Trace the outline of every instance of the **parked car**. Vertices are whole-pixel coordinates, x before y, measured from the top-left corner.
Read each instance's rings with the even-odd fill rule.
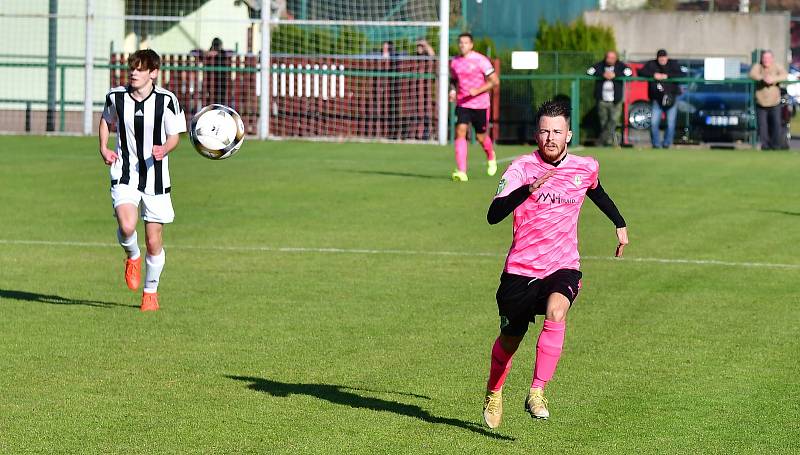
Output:
[[[755,119],[754,106],[748,84],[708,82],[691,82],[681,85],[682,93],[675,99],[678,110],[675,141],[679,143],[718,142],[749,142],[755,133]],[[626,84],[624,110],[624,121],[623,138],[626,143],[649,142],[649,132],[652,114],[646,81],[631,81]],[[678,60],[690,78],[703,79],[703,60]],[[741,77],[746,77],[750,65],[741,64],[740,69]],[[635,76],[645,63],[631,63]]]

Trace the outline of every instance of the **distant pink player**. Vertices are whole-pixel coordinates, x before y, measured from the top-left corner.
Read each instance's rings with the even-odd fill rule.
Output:
[[[500,333],[492,349],[490,372],[484,406],[484,421],[491,428],[499,427],[502,419],[502,389],[512,358],[536,314],[545,314],[542,332],[539,337],[531,387],[524,406],[534,418],[547,419],[550,413],[542,390],[553,375],[560,357],[564,340],[566,315],[579,291],[581,276],[577,237],[577,225],[581,206],[586,195],[614,222],[618,241],[616,255],[620,257],[628,241],[625,221],[613,202],[603,189],[598,178],[599,166],[596,159],[567,154],[567,144],[571,138],[569,104],[547,101],[538,110],[537,150],[514,161],[504,173],[487,215],[489,224],[496,224],[513,212],[513,238],[496,295],[500,318]]]
[[[497,167],[493,145],[490,137],[486,135],[490,102],[489,91],[499,84],[499,80],[491,63],[487,57],[473,50],[473,39],[471,34],[463,33],[459,36],[458,43],[460,56],[453,59],[450,64],[450,69],[452,86],[449,96],[451,102],[456,102],[456,111],[457,123],[455,133],[455,155],[457,168],[452,175],[453,181],[467,181],[467,154],[468,144],[466,138],[470,122],[475,129],[477,141],[482,145],[487,157],[487,172],[489,176],[495,175]]]

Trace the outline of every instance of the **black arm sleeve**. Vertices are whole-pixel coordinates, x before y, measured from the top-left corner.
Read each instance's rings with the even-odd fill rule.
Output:
[[[626,223],[615,204],[604,190],[599,181],[597,185],[594,189],[590,189],[585,193],[592,201],[615,225],[618,228],[626,227]]]
[[[495,198],[490,205],[487,215],[487,219],[488,223],[493,225],[498,223],[504,219],[510,214],[531,195],[529,188],[529,185],[523,185],[510,193],[507,196]]]

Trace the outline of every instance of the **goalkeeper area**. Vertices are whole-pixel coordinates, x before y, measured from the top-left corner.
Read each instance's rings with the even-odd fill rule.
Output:
[[[4,136],[0,159],[4,214],[0,218],[0,391],[0,453],[510,453],[651,454],[674,453],[792,453],[800,445],[797,390],[800,315],[797,295],[800,204],[785,191],[796,186],[797,153],[688,150],[653,153],[631,150],[591,149],[575,153],[595,156],[601,164],[601,180],[627,219],[631,241],[622,260],[612,259],[616,242],[613,226],[590,202],[585,205],[579,229],[584,286],[569,317],[564,356],[548,389],[551,419],[534,422],[522,409],[531,374],[535,336],[526,337],[506,384],[504,425],[494,432],[482,427],[481,409],[492,341],[497,337],[498,318],[494,295],[511,237],[511,221],[490,227],[484,218],[499,179],[485,176],[480,151],[473,148],[469,184],[453,184],[442,171],[451,165],[451,150],[432,145],[249,141],[234,159],[213,163],[199,157],[183,139],[171,162],[177,220],[164,231],[168,260],[159,290],[161,310],[154,314],[138,312],[140,294],[126,289],[107,187],[107,170],[96,154],[96,138]],[[530,151],[530,147],[497,146],[501,173],[513,157]]]

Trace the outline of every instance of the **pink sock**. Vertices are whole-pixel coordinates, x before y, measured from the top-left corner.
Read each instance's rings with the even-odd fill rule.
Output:
[[[495,153],[493,147],[493,143],[490,137],[487,135],[484,139],[482,146],[486,154],[488,160],[495,160]]]
[[[537,343],[537,352],[532,383],[531,387],[536,388],[544,388],[546,384],[552,377],[554,373],[562,351],[565,334],[565,322],[557,322],[545,320],[540,336]]]
[[[492,391],[496,391],[501,389],[504,383],[511,366],[512,362],[513,353],[506,352],[502,347],[499,338],[495,342],[492,351],[491,359],[490,374],[487,386],[487,390]]]
[[[455,155],[457,167],[459,171],[466,173],[467,169],[467,152],[468,144],[466,138],[455,139]]]

